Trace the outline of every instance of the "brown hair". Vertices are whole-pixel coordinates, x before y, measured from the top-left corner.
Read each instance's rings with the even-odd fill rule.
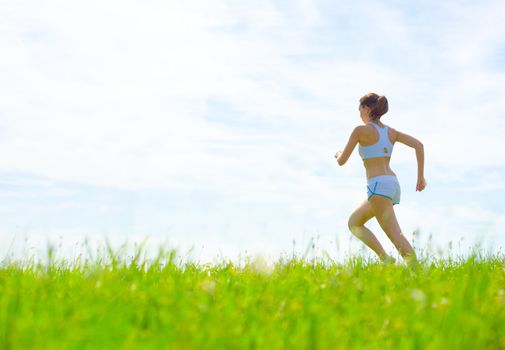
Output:
[[[388,102],[385,96],[380,96],[374,93],[369,93],[365,95],[360,99],[360,105],[369,107],[371,110],[370,116],[372,120],[377,120],[388,111]]]

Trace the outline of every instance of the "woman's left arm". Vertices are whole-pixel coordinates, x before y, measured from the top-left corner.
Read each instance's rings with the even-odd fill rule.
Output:
[[[357,126],[353,131],[351,134],[347,144],[343,151],[338,151],[335,155],[335,157],[340,166],[344,165],[347,161],[352,153],[357,144],[359,140],[359,135],[363,126]]]

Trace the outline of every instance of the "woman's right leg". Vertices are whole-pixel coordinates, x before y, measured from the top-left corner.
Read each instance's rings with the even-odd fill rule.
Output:
[[[394,212],[393,205],[390,199],[380,196],[372,196],[370,199],[370,203],[373,209],[375,216],[381,227],[398,250],[404,259],[408,262],[415,261],[416,259],[415,251],[402,233]]]
[[[366,199],[351,215],[348,222],[348,226],[351,232],[358,238],[362,241],[369,247],[378,255],[381,260],[383,260],[388,257],[388,256],[384,249],[373,233],[366,227],[364,225],[367,221],[373,217],[374,215],[372,208],[369,202]]]

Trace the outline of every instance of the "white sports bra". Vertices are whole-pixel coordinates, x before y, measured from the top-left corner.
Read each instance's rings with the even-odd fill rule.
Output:
[[[379,126],[372,122],[369,122],[369,124],[373,125],[377,130],[379,134],[379,138],[376,144],[367,146],[363,146],[359,145],[358,148],[359,153],[362,159],[382,157],[391,157],[393,146],[389,139],[388,134],[388,126],[385,125],[384,128],[379,127]]]

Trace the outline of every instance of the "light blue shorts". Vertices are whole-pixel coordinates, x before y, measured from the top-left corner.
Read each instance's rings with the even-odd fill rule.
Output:
[[[401,191],[399,183],[397,177],[393,175],[381,175],[379,176],[373,177],[367,180],[367,190],[368,200],[375,195],[384,197],[388,198],[392,201],[393,205],[400,203]]]

